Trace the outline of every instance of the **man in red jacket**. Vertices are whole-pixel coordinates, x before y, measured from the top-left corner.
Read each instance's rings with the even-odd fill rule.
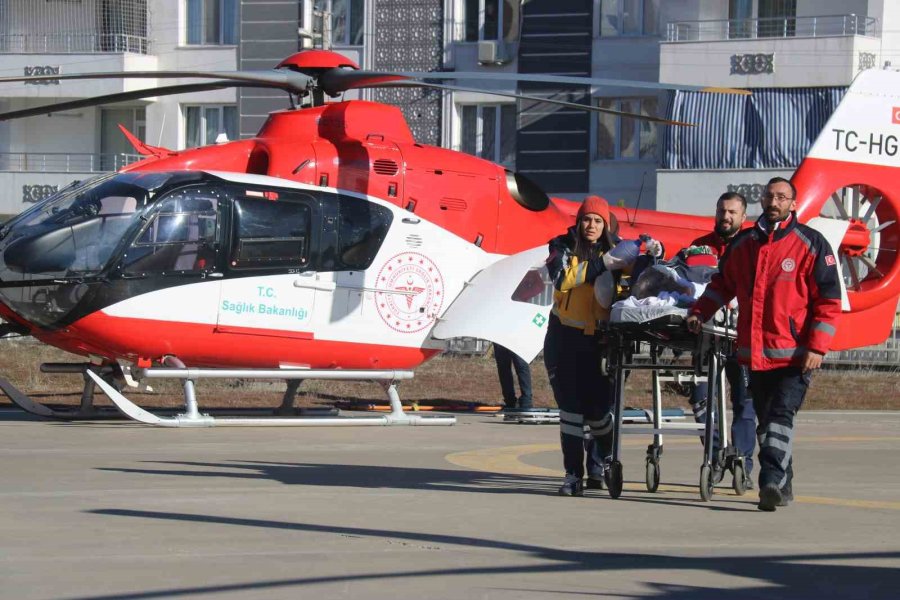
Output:
[[[739,364],[736,356],[732,355],[727,358],[724,367],[726,376],[731,387],[732,424],[731,433],[735,449],[744,460],[744,485],[746,489],[753,489],[753,455],[756,443],[756,416],[751,395],[748,390],[749,384],[749,372],[747,366]],[[713,231],[693,241],[691,246],[707,246],[715,251],[715,256],[700,256],[699,259],[709,259],[716,266],[728,246],[741,230],[746,218],[747,203],[744,196],[735,192],[726,192],[720,196],[716,204],[715,226]],[[690,402],[697,423],[705,423],[708,400],[708,384],[694,386]],[[714,440],[714,446],[719,448],[717,431]],[[688,256],[688,265],[693,257]]]
[[[823,236],[813,229],[799,223],[795,214],[796,190],[791,182],[782,178],[773,178],[768,184],[762,203],[764,212],[754,227],[738,234],[729,246],[720,264],[720,269],[693,308],[687,322],[688,328],[695,333],[724,304],[736,296],[739,304],[737,351],[739,361],[750,366],[751,389],[758,419],[760,510],[773,511],[779,506],[786,506],[792,498],[792,456],[793,422],[807,391],[813,370],[819,368],[833,338],[841,308],[837,263],[833,251]]]

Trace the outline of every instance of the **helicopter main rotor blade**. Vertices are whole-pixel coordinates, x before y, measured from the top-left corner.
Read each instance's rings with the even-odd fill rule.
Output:
[[[663,124],[692,127],[697,124],[671,120],[658,117],[603,108],[591,105],[527,95],[470,88],[455,86],[408,81],[394,81],[386,83],[365,85],[372,88],[395,87],[420,87],[453,91],[477,92],[482,94],[513,98],[543,103],[552,104],[585,111],[605,113],[645,121]]]
[[[201,91],[221,89],[232,87],[281,87],[248,82],[222,81],[216,81],[207,83],[186,84],[145,89],[62,102],[8,112],[0,113],[0,121],[16,119],[59,112],[74,109],[154,97]]]
[[[236,72],[238,71],[215,72],[193,71],[142,71],[120,72],[104,72],[13,77],[0,77],[0,84],[22,82],[56,80],[115,79],[155,79],[188,78],[211,79],[266,84],[272,87],[278,87],[296,93],[306,92],[314,85],[314,78],[298,72],[283,69],[279,70]]]
[[[378,72],[358,70],[342,70],[334,69],[322,74],[318,82],[326,92],[332,95],[358,87],[372,87],[372,83],[383,83],[387,81],[420,80],[480,80],[549,83],[595,87],[620,87],[659,90],[672,90],[740,95],[750,95],[750,91],[732,88],[699,86],[616,79],[508,73],[454,72]]]

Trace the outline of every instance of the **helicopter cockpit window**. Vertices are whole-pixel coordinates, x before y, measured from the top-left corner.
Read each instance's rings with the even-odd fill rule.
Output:
[[[111,177],[101,177],[69,187],[14,219],[0,231],[0,251],[2,255],[2,271],[56,278],[81,277],[98,273],[105,267],[125,234],[138,220],[140,213],[152,195],[152,190],[148,189],[136,178],[126,173]],[[0,278],[7,280],[21,278],[0,272]]]
[[[234,268],[257,268],[302,267],[308,263],[311,219],[311,211],[308,205],[286,198],[284,194],[252,195],[250,190],[246,196],[234,199],[235,235],[230,264]]]
[[[382,244],[390,227],[393,216],[389,209],[361,199],[341,195],[340,202],[339,256],[345,267],[353,269],[365,269],[370,266]]]
[[[147,223],[124,257],[123,266],[126,273],[196,272],[214,268],[217,230],[217,218],[220,192],[214,189],[200,188],[188,188],[179,190],[159,201],[155,211],[151,214]]]

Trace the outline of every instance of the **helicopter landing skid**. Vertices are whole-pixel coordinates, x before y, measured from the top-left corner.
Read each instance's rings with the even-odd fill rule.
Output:
[[[121,412],[109,407],[101,408],[93,405],[94,382],[86,377],[86,381],[79,408],[55,409],[34,400],[16,387],[5,378],[0,378],[0,390],[17,406],[28,413],[45,418],[61,420],[86,420],[116,418],[121,418]]]
[[[456,418],[451,416],[432,416],[410,415],[403,411],[396,386],[398,380],[412,378],[412,372],[404,371],[294,370],[241,370],[176,368],[172,369],[149,369],[144,372],[145,377],[160,378],[184,378],[185,412],[172,417],[160,417],[136,405],[101,378],[92,372],[87,372],[95,383],[126,416],[145,424],[166,427],[276,426],[387,426],[391,425],[438,426],[447,426],[456,424]],[[200,378],[316,379],[380,380],[390,400],[391,412],[385,415],[356,417],[214,417],[199,412],[194,391],[194,380]]]

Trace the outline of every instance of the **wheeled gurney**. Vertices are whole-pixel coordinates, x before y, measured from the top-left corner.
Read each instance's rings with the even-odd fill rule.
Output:
[[[618,498],[623,490],[623,469],[621,461],[621,440],[623,434],[653,434],[653,443],[648,447],[645,465],[647,491],[656,492],[660,482],[660,462],[663,449],[663,434],[702,436],[704,452],[699,481],[701,499],[709,501],[713,494],[713,488],[727,468],[733,471],[735,492],[742,495],[745,489],[743,458],[729,445],[725,406],[724,365],[726,357],[730,355],[736,335],[735,324],[735,311],[724,309],[703,326],[701,335],[691,334],[686,327],[687,309],[659,305],[627,306],[615,305],[606,327],[607,369],[614,382],[614,425],[612,455],[608,473],[608,489],[611,497]],[[709,384],[705,423],[663,423],[661,382],[671,379],[679,383]],[[623,426],[623,409],[625,405],[625,377],[628,370],[650,370],[652,379],[653,415],[652,426]],[[666,348],[678,353],[689,353],[692,358],[691,365],[681,366],[661,361],[661,354]],[[643,343],[649,346],[649,360],[636,361],[634,357]],[[721,450],[714,449],[714,437],[717,431]]]

